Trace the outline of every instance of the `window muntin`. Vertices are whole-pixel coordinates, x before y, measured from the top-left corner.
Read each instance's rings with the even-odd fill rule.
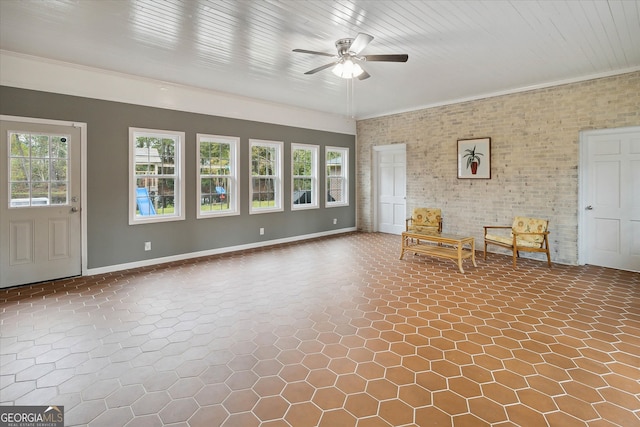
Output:
[[[9,208],[15,208],[54,205],[67,205],[69,201],[69,175],[68,171],[69,157],[69,135],[40,134],[9,132],[9,155],[8,159],[9,183]]]
[[[198,165],[197,180],[198,184],[197,193],[197,217],[202,218],[215,216],[239,215],[239,205],[238,196],[239,192],[238,171],[238,150],[240,139],[235,137],[197,134]]]
[[[348,156],[349,152],[348,148],[340,147],[325,147],[325,154],[326,180],[326,189],[327,193],[326,204],[327,207],[340,206],[345,206],[349,204],[348,186]]]
[[[283,211],[282,202],[282,159],[283,143],[278,141],[249,140],[250,150],[250,214],[279,211]]]
[[[184,132],[130,128],[130,168],[131,188],[129,212],[129,224],[181,220],[185,218],[183,203],[184,187]]]
[[[317,189],[318,171],[318,157],[319,147],[315,145],[301,144],[291,144],[291,151],[292,179],[292,210],[297,210],[314,208],[318,208],[318,193]]]

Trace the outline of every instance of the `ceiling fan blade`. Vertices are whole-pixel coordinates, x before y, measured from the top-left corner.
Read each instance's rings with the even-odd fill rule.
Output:
[[[331,67],[337,64],[337,61],[331,63],[329,63],[306,72],[304,74],[308,75],[317,73],[318,72]]]
[[[323,52],[314,51],[302,49],[293,49],[293,52],[304,53],[309,54],[326,56],[330,57],[334,57],[337,55]]]
[[[362,70],[364,71],[357,77],[360,80],[364,80],[370,77],[370,74],[366,71]]]
[[[353,41],[350,46],[349,51],[357,55],[360,52],[375,38],[370,35],[363,33],[358,33],[358,34]]]
[[[408,58],[408,54],[388,54],[386,55],[364,55],[363,58],[367,61],[374,61],[395,62],[407,62]]]

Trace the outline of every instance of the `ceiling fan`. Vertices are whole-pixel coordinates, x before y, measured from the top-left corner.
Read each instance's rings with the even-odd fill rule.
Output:
[[[360,81],[371,77],[362,67],[362,63],[368,61],[399,62],[405,62],[409,59],[407,54],[360,55],[360,52],[373,40],[373,36],[363,33],[358,33],[355,38],[345,38],[337,40],[335,43],[338,53],[336,55],[328,53],[301,49],[293,49],[294,52],[333,57],[335,61],[316,68],[306,72],[305,74],[313,74],[328,68],[334,67],[332,71],[338,76],[347,79],[357,77]]]

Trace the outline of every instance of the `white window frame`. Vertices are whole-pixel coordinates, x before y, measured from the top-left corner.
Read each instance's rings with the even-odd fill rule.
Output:
[[[343,147],[325,146],[325,189],[324,193],[325,207],[330,207],[349,206],[349,172],[348,168],[349,162],[349,148]],[[343,196],[341,200],[337,200],[333,202],[328,201],[328,195],[330,194],[329,185],[330,177],[328,173],[328,167],[329,163],[328,156],[329,152],[341,152],[341,174],[338,176],[342,178],[341,192]]]
[[[283,198],[283,151],[284,143],[281,141],[274,141],[254,139],[249,139],[249,214],[259,214],[264,213],[279,212],[284,210],[282,198]],[[254,207],[253,203],[254,187],[253,189],[252,152],[254,146],[268,147],[276,149],[276,156],[275,175],[271,175],[274,179],[274,206],[268,207]]]
[[[131,225],[164,222],[185,220],[185,208],[184,204],[185,186],[185,181],[184,177],[185,169],[185,132],[177,131],[150,129],[130,127],[129,130],[129,204],[128,208],[129,212],[129,224]],[[136,140],[137,136],[148,136],[166,138],[173,138],[176,142],[173,180],[175,180],[174,185],[174,213],[170,215],[160,215],[136,216],[136,199],[137,177],[135,168],[136,154],[135,156]],[[165,175],[158,175],[159,178]]]
[[[319,146],[310,144],[292,143],[291,146],[291,209],[293,211],[297,210],[314,209],[319,208],[318,187],[318,170]],[[311,177],[294,175],[294,154],[296,150],[303,150],[311,152]],[[311,203],[299,204],[294,204],[295,178],[311,178]]]
[[[196,134],[197,156],[196,162],[197,176],[197,187],[196,210],[198,219],[204,218],[228,216],[239,215],[239,190],[240,186],[239,173],[239,153],[240,138],[238,137],[203,134]],[[216,211],[201,211],[202,188],[201,181],[202,177],[201,170],[201,142],[213,142],[230,144],[230,175],[215,175],[229,180],[229,188],[225,188],[227,197],[230,201],[228,209]]]

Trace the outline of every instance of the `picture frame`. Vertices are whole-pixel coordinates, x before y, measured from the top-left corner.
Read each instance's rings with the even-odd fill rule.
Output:
[[[491,137],[483,137],[485,138],[465,139],[457,140],[458,179],[491,179]]]

